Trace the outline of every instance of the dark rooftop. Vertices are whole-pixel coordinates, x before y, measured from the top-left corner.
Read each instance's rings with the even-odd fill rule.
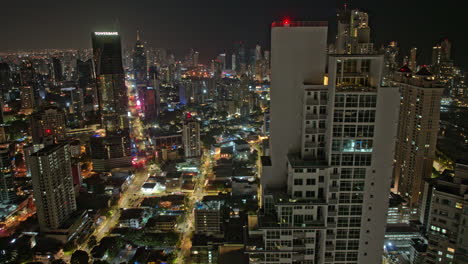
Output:
[[[121,211],[120,220],[135,219],[142,218],[144,211],[144,209],[138,208],[130,208],[128,209],[122,209]]]
[[[58,143],[60,144],[56,144],[48,145],[41,149],[35,153],[31,154],[31,156],[44,156],[48,155],[53,152],[56,151],[68,143]]]
[[[146,182],[148,183],[144,183],[142,187],[143,188],[147,189],[151,189],[155,187],[156,185],[156,183],[150,183]]]
[[[398,71],[398,72],[407,73],[412,73],[412,71],[408,66],[406,63],[405,65],[401,67]]]
[[[423,76],[431,76],[434,75],[430,72],[429,71],[426,67],[422,67],[416,74],[416,75]]]

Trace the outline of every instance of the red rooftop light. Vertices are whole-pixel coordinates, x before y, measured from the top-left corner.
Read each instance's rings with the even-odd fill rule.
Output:
[[[288,18],[286,18],[280,21],[278,21],[272,22],[271,28],[272,27],[319,27],[327,27],[328,25],[328,23],[324,21],[292,21]]]

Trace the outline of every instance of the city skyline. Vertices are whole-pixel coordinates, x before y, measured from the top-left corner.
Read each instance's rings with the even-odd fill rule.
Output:
[[[243,264],[468,264],[468,77],[461,64],[467,54],[459,53],[467,39],[456,31],[462,26],[460,11],[449,3],[438,9],[435,5],[410,2],[372,3],[368,0],[305,1],[199,2],[89,1],[67,4],[51,0],[38,3],[27,0],[22,6],[9,2],[2,18],[10,33],[0,45],[0,263],[55,264],[135,264],[139,263],[202,264],[230,263]],[[1,47],[14,46],[18,52],[2,53]]]
[[[170,48],[179,58],[186,54],[188,49],[193,48],[200,51],[201,62],[206,63],[219,53],[230,52],[235,42],[244,41],[251,47],[257,43],[269,49],[269,28],[272,21],[287,18],[291,20],[324,20],[329,22],[331,28],[327,41],[331,43],[335,34],[335,9],[342,7],[344,1],[296,1],[292,2],[276,1],[236,2],[235,6],[206,1],[200,4],[186,1],[182,3],[156,3],[148,1],[140,1],[136,4],[120,2],[116,4],[104,1],[93,3],[86,1],[65,4],[58,1],[51,0],[39,3],[31,2],[29,10],[22,11],[23,4],[11,2],[2,4],[5,11],[0,20],[5,25],[16,21],[14,27],[0,27],[0,34],[10,41],[0,43],[0,53],[39,49],[54,48],[62,49],[69,48],[79,49],[92,47],[88,37],[90,32],[104,29],[118,21],[120,28],[124,48],[131,49],[135,43],[137,30],[141,30],[141,38],[153,47]],[[430,64],[431,48],[441,40],[447,38],[453,43],[453,55],[455,63],[466,69],[468,65],[468,55],[462,50],[468,43],[458,31],[457,24],[462,24],[463,16],[453,1],[447,1],[444,6],[428,5],[421,1],[404,2],[400,1],[377,3],[373,1],[362,0],[360,1],[348,1],[349,8],[360,8],[369,13],[374,28],[372,37],[377,47],[387,44],[391,41],[397,41],[400,46],[401,54],[408,55],[411,47],[418,47],[418,58],[422,64]],[[436,16],[444,23],[430,23],[430,18]],[[27,40],[34,38],[34,43]],[[79,20],[80,13],[83,19]]]

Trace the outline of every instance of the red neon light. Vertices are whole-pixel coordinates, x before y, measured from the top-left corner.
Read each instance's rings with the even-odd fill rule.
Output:
[[[48,135],[52,134],[52,130],[50,129],[45,129],[45,134]]]

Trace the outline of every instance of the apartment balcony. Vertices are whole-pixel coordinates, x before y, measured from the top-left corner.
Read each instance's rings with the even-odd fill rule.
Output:
[[[306,104],[309,105],[319,105],[319,101],[317,97],[317,99],[312,98],[308,98],[306,101]]]
[[[329,222],[331,223],[327,223],[327,227],[332,228],[336,228],[337,225],[336,222]]]
[[[293,235],[294,239],[302,239],[306,238],[306,233],[304,232],[300,232],[302,233],[294,233]]]
[[[306,134],[317,134],[319,130],[318,128],[306,128],[305,130]]]
[[[304,255],[302,254],[293,254],[292,259],[294,261],[303,261],[304,259]],[[305,250],[300,253],[304,252],[305,254]]]
[[[306,116],[306,120],[312,120],[323,119],[327,119],[327,115],[325,114],[321,114],[307,113]]]
[[[326,234],[326,239],[330,240],[334,240],[335,238],[335,234],[334,233],[332,234]]]
[[[340,175],[337,173],[331,173],[330,175],[330,179],[334,180],[338,180]]]
[[[313,228],[321,228],[325,227],[324,221],[320,220],[316,220],[318,221],[311,221],[304,223],[296,223],[293,225],[291,226],[296,227]]]
[[[332,216],[330,217],[335,216],[337,215],[337,211],[328,211],[328,216]]]
[[[325,248],[326,248],[326,251],[334,251],[335,249],[335,245],[331,244],[327,244]]]
[[[333,262],[334,261],[334,257],[332,256],[325,256],[325,261],[328,262]]]
[[[336,199],[329,199],[328,202],[330,204],[337,204],[338,202],[338,200]]]
[[[318,114],[308,113],[306,113],[306,120],[313,120],[318,119]]]
[[[305,147],[308,148],[316,148],[318,147],[318,143],[314,142],[305,142]]]
[[[329,189],[330,192],[338,192],[339,191],[339,187],[337,186],[330,186]]]
[[[293,251],[295,252],[304,251],[306,249],[306,245],[304,244],[301,244],[297,245],[293,245]]]

